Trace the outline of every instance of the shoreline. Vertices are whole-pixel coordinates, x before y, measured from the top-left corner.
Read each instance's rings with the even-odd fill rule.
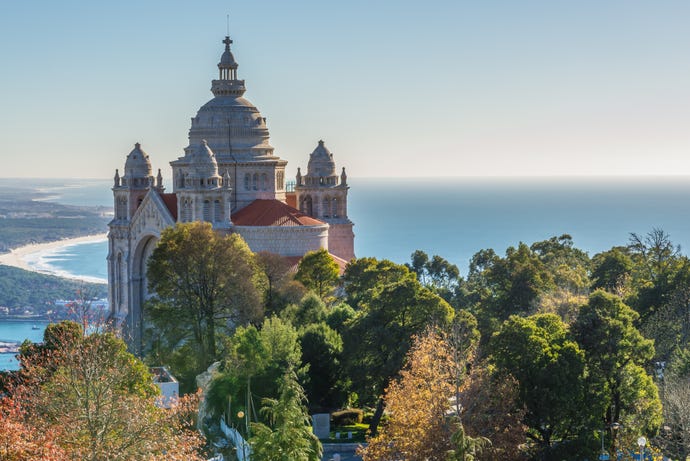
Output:
[[[97,283],[107,283],[100,279],[96,280],[92,277],[71,276],[47,270],[42,270],[31,266],[27,261],[28,257],[36,254],[50,251],[69,246],[87,243],[93,243],[107,240],[107,233],[97,234],[65,239],[49,242],[37,244],[30,244],[13,249],[8,253],[0,254],[0,264],[33,272],[47,274],[69,279]]]

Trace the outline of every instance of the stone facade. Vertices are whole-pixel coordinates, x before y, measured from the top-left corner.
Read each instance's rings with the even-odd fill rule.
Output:
[[[203,105],[192,119],[188,144],[182,156],[171,162],[173,183],[171,193],[165,193],[161,172],[154,178],[149,156],[138,143],[127,156],[123,176],[116,170],[113,188],[115,215],[109,226],[108,278],[111,316],[119,321],[131,348],[137,352],[141,346],[143,303],[148,297],[146,264],[164,229],[178,222],[207,221],[220,232],[235,232],[241,235],[253,251],[268,251],[290,257],[299,257],[310,251],[325,247],[334,255],[346,261],[354,257],[353,223],[347,218],[347,183],[344,167],[340,176],[335,175],[333,156],[321,140],[310,157],[307,175],[303,179],[298,171],[294,197],[287,190],[285,178],[286,161],[278,157],[270,144],[266,120],[244,96],[245,82],[237,78],[237,64],[230,50],[231,39],[224,39],[225,49],[218,64],[219,78],[212,81],[213,99]],[[296,200],[300,209],[294,209],[285,203]]]

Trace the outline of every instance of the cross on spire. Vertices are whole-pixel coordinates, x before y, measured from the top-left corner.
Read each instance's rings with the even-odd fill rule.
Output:
[[[233,39],[232,41],[229,36],[226,36],[222,43],[224,43],[226,47],[226,51],[229,51],[230,45],[231,44],[233,43]]]

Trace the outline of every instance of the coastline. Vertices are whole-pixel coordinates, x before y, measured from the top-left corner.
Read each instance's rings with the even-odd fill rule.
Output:
[[[28,257],[41,253],[52,251],[61,248],[79,244],[100,242],[107,240],[107,233],[91,235],[59,240],[51,242],[36,244],[31,244],[13,249],[8,253],[0,254],[0,264],[17,268],[34,272],[44,273],[70,279],[92,282],[96,281],[91,277],[87,277],[71,276],[63,274],[59,274],[51,271],[41,270],[31,266],[27,261]],[[101,279],[96,283],[104,283]]]

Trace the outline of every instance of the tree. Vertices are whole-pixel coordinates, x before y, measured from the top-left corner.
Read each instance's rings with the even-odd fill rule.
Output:
[[[326,249],[323,248],[313,252],[309,252],[300,260],[297,273],[294,277],[306,287],[314,291],[323,300],[327,300],[333,291],[339,278],[339,266]]]
[[[388,423],[383,426],[379,434],[369,438],[367,447],[361,451],[364,461],[382,461],[395,459],[441,461],[446,459],[448,452],[453,446],[451,442],[453,427],[449,423],[447,414],[451,407],[451,399],[455,393],[453,357],[449,346],[438,333],[428,329],[424,334],[413,339],[413,343],[408,353],[405,367],[401,370],[399,379],[392,380],[386,391],[385,398],[386,407],[390,417]]]
[[[518,401],[526,410],[524,421],[529,429],[527,436],[535,446],[537,459],[552,459],[556,456],[565,456],[564,452],[574,457],[580,444],[574,444],[582,431],[592,426],[591,416],[587,410],[594,403],[585,401],[585,356],[578,344],[569,337],[567,326],[555,314],[538,314],[527,318],[512,315],[492,338],[489,344],[492,361],[501,375],[514,377],[518,383]]]
[[[656,387],[645,371],[643,367],[654,355],[653,342],[644,338],[634,325],[639,316],[633,309],[626,305],[617,296],[599,290],[590,295],[588,304],[583,306],[577,320],[573,326],[573,335],[586,354],[589,375],[590,401],[602,402],[603,407],[599,416],[603,421],[602,427],[611,427],[615,423],[623,424],[623,429],[611,432],[610,436],[612,452],[614,450],[618,436],[631,437],[644,433],[650,435],[655,433],[661,422],[661,406]]]
[[[32,432],[50,435],[50,439],[68,458],[98,461],[105,459],[119,460],[158,459],[202,459],[197,455],[202,440],[189,423],[187,402],[171,411],[163,410],[155,405],[158,390],[144,364],[127,352],[124,342],[109,333],[96,333],[85,336],[74,334],[74,329],[65,323],[65,328],[53,328],[45,337],[45,345],[40,348],[25,347],[32,353],[22,356],[19,382],[10,389],[11,401],[20,406],[19,420]]]
[[[411,254],[411,264],[407,265],[417,276],[421,284],[430,289],[450,303],[452,301],[460,280],[460,275],[458,267],[440,256],[434,255],[430,260],[428,255],[423,250],[417,250]]]
[[[313,292],[308,292],[301,300],[299,305],[292,304],[287,306],[281,313],[281,317],[293,324],[300,327],[315,323],[319,323],[325,320],[328,314],[328,310],[324,302]]]
[[[186,345],[184,356],[192,358],[191,374],[205,370],[217,357],[221,337],[230,333],[236,325],[242,325],[261,318],[261,296],[257,287],[259,283],[259,272],[252,253],[238,234],[222,236],[215,232],[208,222],[181,223],[163,231],[160,241],[149,260],[148,267],[149,289],[155,293],[155,298],[148,305],[145,314],[155,325],[153,354],[164,360]]]
[[[264,302],[266,315],[276,314],[282,309],[280,292],[284,285],[291,279],[290,274],[291,265],[288,259],[278,254],[263,251],[256,253],[256,257],[259,268],[263,271],[267,282],[264,297]]]
[[[474,255],[470,263],[467,287],[469,294],[465,296],[469,310],[475,314],[484,339],[488,339],[492,333],[498,329],[501,323],[513,314],[525,315],[537,311],[540,297],[554,287],[553,276],[538,254],[533,251],[524,243],[520,243],[518,248],[511,247],[507,249],[505,258],[498,257],[493,250],[483,250]]]
[[[298,334],[291,324],[283,321],[276,316],[265,319],[260,330],[253,326],[239,327],[233,336],[228,339],[225,356],[219,375],[215,377],[211,384],[208,399],[215,413],[219,415],[226,411],[229,403],[233,410],[227,413],[234,417],[240,409],[254,418],[253,402],[255,395],[258,399],[274,397],[279,393],[278,384],[286,369],[298,370],[301,364],[301,350],[298,340]]]
[[[253,436],[249,440],[252,450],[252,459],[259,461],[320,461],[322,454],[322,448],[321,444],[312,431],[309,417],[306,407],[306,397],[293,372],[289,369],[280,381],[278,399],[263,398],[263,406],[261,412],[268,424],[258,423],[252,423]]]
[[[523,461],[527,458],[524,449],[520,449],[525,443],[527,428],[523,422],[525,410],[518,400],[518,383],[513,377],[490,372],[490,367],[485,365],[474,366],[468,377],[464,382],[461,390],[460,399],[463,426],[468,436],[481,437],[491,440],[491,446],[484,449],[477,457],[479,461]]]
[[[342,378],[341,356],[343,349],[343,343],[341,335],[323,322],[310,324],[300,330],[300,343],[302,351],[302,358],[304,365],[308,366],[307,377],[304,387],[311,407],[316,408],[336,409],[345,399]]]
[[[358,313],[349,323],[343,335],[344,348],[347,352],[346,368],[354,389],[363,402],[370,404],[376,403],[376,410],[369,429],[375,434],[385,404],[381,396],[386,385],[401,369],[405,355],[409,349],[412,335],[421,333],[429,325],[447,326],[455,314],[447,302],[421,285],[415,276],[407,267],[386,261],[379,261],[366,257],[364,261],[356,260],[348,266],[345,276],[349,303]]]
[[[610,250],[595,255],[593,259],[593,268],[591,276],[592,284],[592,289],[602,289],[622,297],[628,294],[628,287],[632,271],[633,263],[627,248],[615,247]]]

